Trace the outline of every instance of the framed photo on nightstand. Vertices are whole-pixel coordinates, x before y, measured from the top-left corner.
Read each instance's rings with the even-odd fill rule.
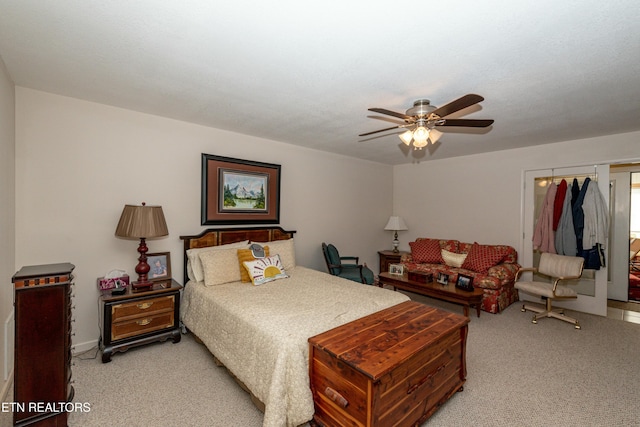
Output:
[[[164,252],[160,253],[155,253],[147,254],[147,261],[150,268],[148,275],[148,279],[155,282],[155,281],[171,279],[171,271],[170,252]]]

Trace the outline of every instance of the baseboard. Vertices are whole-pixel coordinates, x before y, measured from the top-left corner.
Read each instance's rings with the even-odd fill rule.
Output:
[[[9,397],[9,393],[12,389],[13,379],[13,369],[12,369],[9,374],[8,378],[3,385],[2,389],[0,392],[0,401],[5,402],[13,401],[13,395]]]
[[[72,347],[72,355],[74,356],[85,352],[92,349],[93,348],[97,347],[99,343],[99,340],[93,340],[85,342],[76,344],[74,343]]]
[[[14,310],[12,310],[4,323],[4,351],[3,358],[4,362],[2,379],[6,382],[13,370],[14,364],[15,327]]]

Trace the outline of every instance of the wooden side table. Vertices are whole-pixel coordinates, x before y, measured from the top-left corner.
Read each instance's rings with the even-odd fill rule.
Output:
[[[381,251],[378,251],[379,257],[379,263],[380,273],[389,271],[389,264],[394,264],[399,263],[402,255],[408,253],[402,251],[395,253],[391,250],[385,250]]]
[[[177,344],[181,339],[179,324],[180,291],[183,287],[173,279],[155,283],[151,289],[142,291],[135,291],[129,286],[125,294],[121,295],[112,295],[110,290],[101,291],[100,302],[100,315],[102,363],[110,362],[112,353],[123,352],[132,347],[158,341],[164,341],[170,338]]]

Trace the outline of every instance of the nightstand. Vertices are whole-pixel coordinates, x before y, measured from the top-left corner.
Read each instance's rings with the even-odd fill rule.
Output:
[[[380,273],[389,271],[389,264],[393,264],[400,263],[401,255],[408,253],[402,251],[395,253],[391,250],[384,250],[378,252],[379,256],[379,263]]]
[[[112,353],[123,352],[132,347],[158,341],[164,341],[170,338],[177,344],[181,338],[179,326],[180,317],[179,313],[181,285],[172,279],[164,281],[155,282],[153,288],[142,291],[134,291],[129,285],[125,294],[121,295],[111,295],[111,290],[101,291],[100,300],[100,323],[102,359],[103,363],[110,362]]]

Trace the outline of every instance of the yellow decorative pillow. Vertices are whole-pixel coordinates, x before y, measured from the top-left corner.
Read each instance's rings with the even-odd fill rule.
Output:
[[[446,265],[452,267],[461,267],[467,257],[467,253],[459,254],[455,253],[442,249],[442,257]]]
[[[243,264],[254,286],[260,285],[275,280],[288,277],[283,267],[278,254],[270,257],[260,258],[253,261],[245,261]]]
[[[247,271],[244,267],[243,263],[256,260],[251,249],[237,249],[237,258],[239,263],[239,267],[241,279],[242,282],[250,282],[251,280]],[[269,246],[264,246],[265,257],[269,257]]]

